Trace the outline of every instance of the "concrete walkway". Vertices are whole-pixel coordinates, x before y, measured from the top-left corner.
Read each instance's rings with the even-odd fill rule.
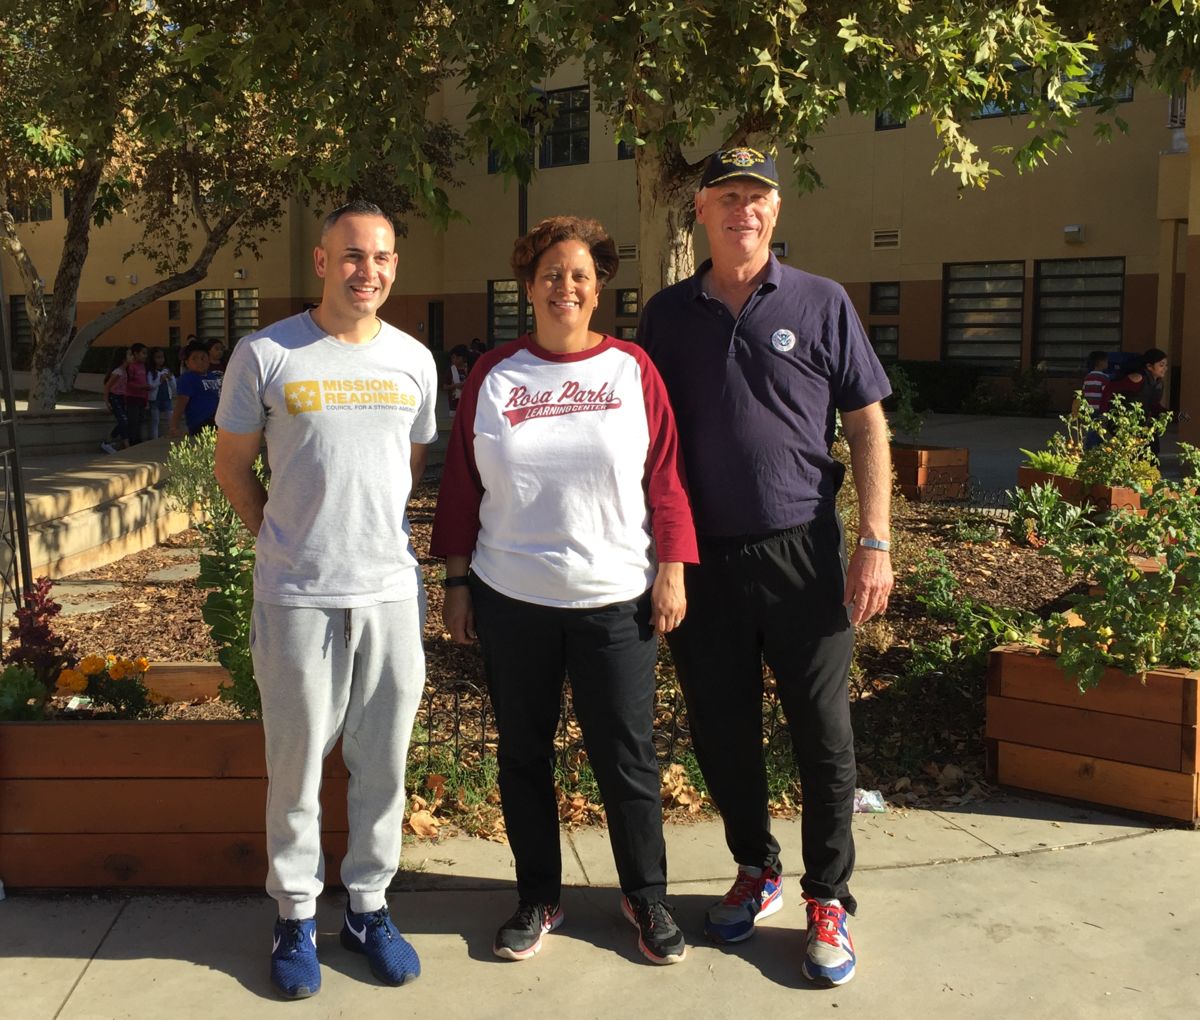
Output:
[[[913,810],[857,817],[858,868],[853,885],[861,907],[851,926],[860,958],[856,980],[837,990],[812,990],[798,974],[804,918],[797,880],[785,880],[786,907],[739,947],[719,948],[699,938],[704,908],[726,891],[732,876],[719,822],[667,826],[672,903],[692,945],[682,965],[657,969],[638,956],[633,931],[620,915],[614,870],[605,832],[589,829],[563,835],[566,921],[534,961],[500,962],[489,951],[494,930],[516,905],[508,847],[465,837],[410,844],[391,901],[392,912],[423,958],[423,977],[401,990],[383,987],[370,976],[364,961],[338,945],[342,895],[323,896],[318,915],[324,986],[317,998],[289,1005],[275,1000],[266,973],[273,908],[263,896],[188,895],[10,896],[0,907],[0,1018],[266,1017],[279,1014],[327,1017],[611,1018],[622,1013],[666,1018],[818,1015],[867,1018],[1134,1017],[1188,1015],[1200,1001],[1200,971],[1195,942],[1200,926],[1200,899],[1191,893],[1200,870],[1200,835],[1184,829],[1154,829],[1131,819],[1035,799],[1002,797],[956,811]],[[791,869],[799,868],[800,823],[783,822],[776,827]]]

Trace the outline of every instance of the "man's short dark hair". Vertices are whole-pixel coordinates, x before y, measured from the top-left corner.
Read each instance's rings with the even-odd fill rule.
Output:
[[[136,354],[147,349],[146,344],[139,342],[130,345],[129,351],[133,354]]]
[[[1144,365],[1150,365],[1155,364],[1167,358],[1168,354],[1164,350],[1157,348],[1151,348],[1146,350],[1143,356],[1143,361]]]
[[[348,215],[363,215],[380,217],[391,223],[390,219],[377,204],[364,199],[354,199],[336,208],[328,214],[323,223],[321,231],[322,239],[329,230],[333,228],[340,219]]]
[[[182,354],[182,361],[185,365],[187,361],[192,355],[198,353],[203,353],[207,355],[210,341],[199,340],[195,340],[184,347]]]
[[[1108,352],[1096,350],[1089,353],[1087,359],[1087,363],[1090,370],[1102,369],[1106,367],[1108,362]]]

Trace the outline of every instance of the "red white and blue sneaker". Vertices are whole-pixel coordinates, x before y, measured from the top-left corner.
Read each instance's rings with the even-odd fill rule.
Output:
[[[296,999],[310,997],[319,991],[321,983],[321,974],[316,948],[317,934],[315,918],[298,920],[278,918],[274,926],[270,973],[272,985],[285,997]]]
[[[341,944],[348,950],[366,955],[371,971],[378,980],[388,985],[399,986],[420,976],[420,963],[416,951],[401,934],[391,920],[386,905],[376,911],[357,913],[347,909],[341,934]]]
[[[811,982],[824,988],[844,984],[854,978],[856,958],[852,941],[847,928],[847,912],[836,899],[824,901],[805,896],[807,925],[802,973]]]
[[[704,934],[715,942],[736,943],[750,938],[758,921],[773,914],[783,907],[782,876],[772,869],[740,866],[734,883],[724,898],[705,912]]]

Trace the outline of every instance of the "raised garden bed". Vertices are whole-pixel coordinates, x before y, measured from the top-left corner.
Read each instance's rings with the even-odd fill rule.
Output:
[[[1024,466],[1018,466],[1017,483],[1019,488],[1029,490],[1035,485],[1050,485],[1059,491],[1065,501],[1077,506],[1089,503],[1098,510],[1105,510],[1126,508],[1141,511],[1141,497],[1136,489],[1118,486],[1093,485],[1089,488],[1077,479],[1051,473]]]
[[[262,725],[253,721],[70,721],[0,723],[0,876],[8,888],[84,887],[221,888],[261,888],[267,874],[264,813],[267,788]],[[346,772],[338,745],[326,760],[322,796],[323,843],[329,882],[335,883],[346,847]],[[157,691],[183,699],[213,694],[225,671],[210,664],[157,664],[147,678]]]
[[[1200,818],[1200,787],[1197,776],[1197,728],[1200,723],[1197,692],[1200,671],[1157,669],[1140,679],[1110,668],[1096,687],[1083,694],[1059,668],[1054,657],[1015,645],[993,649],[989,661],[986,732],[990,777],[1006,785],[1195,824]]]
[[[917,501],[966,499],[969,493],[969,449],[921,445],[913,443],[893,443],[891,447],[892,461],[900,490],[907,499]]]

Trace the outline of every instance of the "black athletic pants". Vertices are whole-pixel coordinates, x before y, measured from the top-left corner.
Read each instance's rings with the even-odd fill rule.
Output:
[[[471,575],[471,590],[477,632],[483,651],[489,689],[499,731],[499,783],[508,838],[515,860],[519,899],[557,905],[561,889],[559,822],[554,784],[554,737],[560,714],[564,674],[570,678],[574,710],[607,813],[609,835],[623,893],[661,899],[667,887],[659,772],[653,742],[654,669],[658,642],[650,623],[650,595],[596,609],[568,609],[542,606],[506,597]]]
[[[693,745],[712,797],[723,817],[728,845],[738,865],[780,869],[779,845],[770,831],[767,782],[763,754],[763,660],[772,668],[792,739],[803,796],[802,831],[805,893],[818,898],[838,898],[851,913],[857,906],[847,887],[855,861],[851,826],[856,772],[847,683],[854,639],[844,600],[845,558],[840,520],[833,513],[776,535],[700,541],[700,566],[686,566],[687,615],[682,626],[668,637],[687,704]]]

